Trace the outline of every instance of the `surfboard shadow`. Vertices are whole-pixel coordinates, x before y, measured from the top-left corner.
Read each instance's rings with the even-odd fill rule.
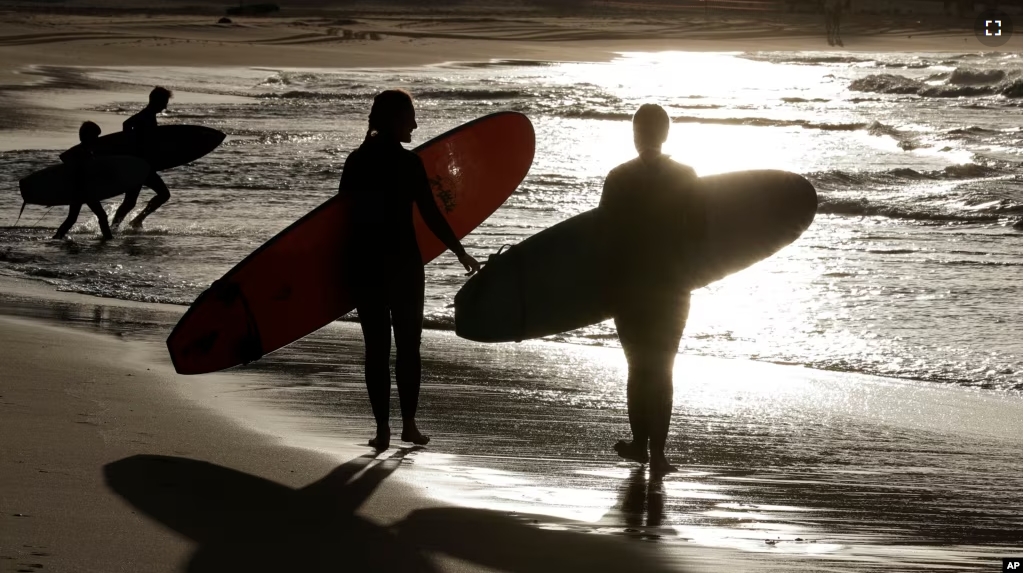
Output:
[[[518,573],[608,572],[624,570],[657,573],[681,570],[678,563],[670,565],[650,546],[625,537],[594,534],[594,524],[527,515],[511,516],[505,511],[449,507],[416,510],[388,528],[354,514],[380,484],[396,470],[409,450],[401,450],[378,464],[370,453],[348,461],[320,480],[298,490],[276,482],[206,462],[173,456],[137,455],[104,466],[106,485],[143,513],[200,544],[185,568],[189,573],[299,571],[311,572],[370,571],[437,572],[427,553],[440,553],[496,570]]]
[[[375,457],[368,454],[346,462],[318,481],[298,490],[266,479],[205,462],[179,457],[148,455],[132,456],[104,466],[107,486],[150,517],[200,544],[185,569],[191,573],[209,573],[227,571],[271,572],[290,571],[401,571],[428,572],[436,570],[419,550],[384,527],[354,514],[366,499],[398,466],[408,450],[401,450],[379,463],[371,465]]]

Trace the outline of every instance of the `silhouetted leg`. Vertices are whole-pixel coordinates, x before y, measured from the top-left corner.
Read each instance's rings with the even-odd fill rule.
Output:
[[[690,297],[689,292],[681,295],[668,297],[665,303],[653,308],[649,323],[653,337],[650,349],[652,353],[650,364],[654,370],[645,391],[650,422],[648,427],[650,440],[651,468],[652,472],[662,473],[676,470],[666,459],[665,450],[672,415],[674,390],[673,377],[674,364],[689,311]]]
[[[665,450],[672,414],[674,396],[672,370],[677,350],[663,350],[657,352],[658,356],[652,357],[652,362],[659,364],[651,373],[650,377],[645,380],[646,384],[643,390],[646,403],[646,411],[649,418],[648,426],[650,442],[651,472],[663,473],[674,469],[668,462],[665,454]]]
[[[390,379],[390,368],[389,363],[391,343],[391,328],[389,311],[384,301],[371,299],[363,302],[357,308],[364,339],[365,350],[364,361],[365,381],[371,406],[377,427],[377,435],[369,444],[379,450],[387,449],[390,435],[389,423]]]
[[[99,227],[101,231],[102,235],[105,239],[112,239],[112,234],[108,224],[107,215],[102,205],[99,201],[89,201],[87,204],[97,218]]]
[[[631,432],[633,437],[632,442],[619,441],[615,446],[615,450],[621,457],[642,463],[648,463],[648,422],[643,390],[647,375],[644,357],[644,332],[645,326],[643,316],[634,308],[624,307],[619,310],[614,320],[628,365],[627,384],[627,409]]]
[[[627,362],[629,363],[627,383],[627,401],[628,417],[634,445],[643,450],[645,459],[650,435],[649,428],[649,421],[645,396],[645,388],[649,383],[650,374],[649,370],[643,362],[642,354],[636,351],[632,352],[627,351]]]
[[[142,212],[131,221],[131,227],[136,228],[141,227],[144,219],[155,211],[162,205],[169,200],[170,196],[169,190],[157,173],[153,171],[143,184],[153,190],[157,194],[149,202]]]
[[[123,219],[133,210],[135,206],[140,193],[142,189],[137,189],[126,194],[121,204],[118,208],[111,223],[111,228],[114,229],[118,228]]]
[[[402,440],[420,445],[426,445],[430,438],[420,433],[415,422],[421,381],[421,366],[420,349],[422,330],[425,280],[423,267],[418,262],[392,286],[390,305],[395,332],[396,350],[396,379],[402,412],[403,422]]]
[[[634,439],[632,443],[620,442],[614,448],[622,457],[643,463],[647,461],[649,448],[652,471],[661,473],[674,470],[665,457],[665,449],[671,418],[673,399],[673,367],[689,308],[689,294],[674,293],[671,288],[663,292],[654,292],[647,288],[644,293],[624,298],[624,303],[619,306],[615,321],[628,363],[627,402],[630,424]]]
[[[62,239],[73,226],[76,222],[81,210],[81,204],[73,204],[69,206],[69,212],[67,217],[63,223],[60,226],[53,237],[53,239]]]

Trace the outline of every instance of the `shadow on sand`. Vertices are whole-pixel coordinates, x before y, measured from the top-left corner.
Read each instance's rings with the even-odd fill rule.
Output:
[[[569,571],[680,571],[678,564],[670,567],[652,546],[616,536],[536,527],[531,516],[512,516],[498,511],[448,507],[416,510],[392,526],[381,526],[355,514],[358,509],[412,450],[400,450],[382,461],[368,454],[346,462],[315,483],[297,490],[265,479],[209,463],[178,457],[137,455],[108,464],[104,469],[108,486],[142,512],[200,544],[186,568],[193,573],[232,571],[262,572],[267,571],[343,572],[392,571],[410,572],[439,570],[428,554],[440,553],[499,571],[551,573]],[[622,514],[636,515],[635,502],[626,497]],[[551,525],[551,517],[537,517]],[[638,483],[635,473],[627,483]]]

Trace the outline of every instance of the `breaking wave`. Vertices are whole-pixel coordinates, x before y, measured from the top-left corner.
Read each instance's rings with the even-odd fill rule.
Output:
[[[1022,82],[1019,72],[1008,72],[1001,70],[978,70],[958,68],[950,73],[931,76],[928,80],[945,81],[940,85],[932,85],[924,81],[893,74],[876,74],[854,80],[848,85],[851,91],[861,92],[920,96],[938,98],[998,96],[1017,99],[1021,98]]]

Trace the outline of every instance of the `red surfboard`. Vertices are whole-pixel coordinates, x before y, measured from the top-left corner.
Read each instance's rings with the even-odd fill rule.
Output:
[[[348,281],[341,270],[357,246],[348,234],[351,199],[336,195],[261,246],[199,296],[171,333],[166,343],[176,371],[182,374],[209,373],[247,363],[299,339],[348,313],[355,307]],[[504,112],[482,117],[434,138],[414,150],[423,160],[439,208],[460,240],[492,214],[514,192],[527,173],[534,157],[535,139],[532,123],[520,113]],[[414,223],[424,265],[447,249],[424,224],[418,210],[414,208]]]

